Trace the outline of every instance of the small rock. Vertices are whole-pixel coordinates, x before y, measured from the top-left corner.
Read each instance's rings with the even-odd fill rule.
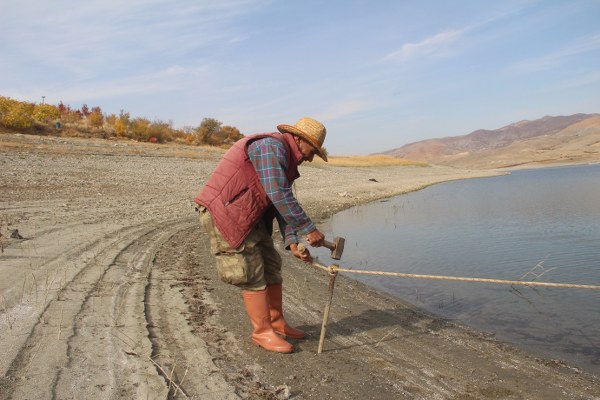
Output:
[[[284,400],[285,399],[289,399],[290,395],[290,388],[285,385],[281,385],[283,386],[278,386],[275,390],[275,397],[278,399]]]
[[[11,231],[11,233],[10,238],[19,239],[24,239],[24,237],[19,233],[18,229],[15,229]]]

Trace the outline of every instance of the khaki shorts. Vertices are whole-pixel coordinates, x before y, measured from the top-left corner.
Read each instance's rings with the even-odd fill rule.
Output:
[[[267,230],[262,220],[257,224],[238,248],[232,248],[214,225],[210,214],[206,208],[200,206],[199,210],[201,223],[209,235],[211,251],[215,257],[218,275],[222,281],[239,287],[245,290],[263,290],[267,285],[278,284],[282,283],[281,269],[282,261],[280,254],[274,247],[273,239]]]

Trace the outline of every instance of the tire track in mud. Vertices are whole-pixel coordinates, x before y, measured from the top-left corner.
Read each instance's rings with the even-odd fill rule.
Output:
[[[181,221],[167,223],[148,222],[120,229],[116,234],[118,238],[108,241],[105,237],[82,247],[80,256],[93,251],[95,255],[64,285],[55,297],[49,301],[27,339],[2,380],[0,391],[8,398],[41,398],[40,393],[35,391],[35,387],[50,387],[47,398],[67,398],[75,392],[79,398],[100,398],[112,396],[116,393],[129,398],[144,398],[150,393],[154,396],[166,391],[166,385],[149,358],[151,349],[144,312],[144,293],[156,248],[176,231]],[[27,383],[33,379],[35,383],[31,392]]]
[[[3,335],[10,335],[16,338],[17,346],[2,349],[2,373],[6,375],[1,382],[10,381],[10,372],[20,361],[35,335],[35,330],[46,330],[52,324],[57,325],[56,305],[61,293],[81,280],[81,276],[93,271],[100,271],[95,267],[101,257],[110,257],[102,253],[116,251],[123,236],[130,235],[137,227],[122,227],[109,232],[94,230],[70,237],[70,242],[62,245],[56,241],[54,247],[36,250],[38,257],[33,264],[28,257],[20,256],[2,265],[6,270],[14,270],[14,274],[22,275],[23,283],[12,288],[13,298],[9,297],[9,308],[4,309],[7,319],[16,309],[22,313],[12,326],[3,330]],[[30,240],[35,251],[37,239],[44,239],[43,235],[36,234],[36,237]],[[60,320],[64,318],[64,302],[61,302]],[[41,344],[37,341],[33,347],[38,350]],[[61,232],[68,230],[73,227],[65,227]],[[24,268],[27,262],[32,263]],[[14,294],[19,291],[21,296]],[[59,324],[56,329],[62,328]]]
[[[154,348],[153,357],[190,399],[288,399],[289,391],[286,385],[271,385],[263,380],[262,373],[264,366],[254,358],[254,352],[264,352],[252,345],[248,339],[250,325],[242,305],[239,289],[221,282],[216,276],[213,257],[210,253],[208,239],[197,222],[193,227],[179,232],[158,251],[151,277],[151,284],[147,290],[148,318],[154,326],[150,330]],[[185,398],[182,394],[171,387],[170,398]]]
[[[472,397],[477,398],[515,398],[520,390],[501,383],[519,381],[519,377],[536,378],[537,372],[507,364],[503,376],[491,369],[495,355],[504,362],[511,361],[497,346],[482,339],[476,350],[464,343],[474,343],[473,338],[447,332],[443,322],[398,306],[396,302],[358,285],[340,280],[335,294],[324,354],[316,355],[322,311],[326,298],[327,277],[322,273],[308,274],[301,270],[311,267],[293,262],[284,254],[286,267],[284,299],[287,318],[309,334],[307,340],[295,343],[297,351],[289,355],[275,355],[251,345],[248,338],[250,330],[238,289],[221,283],[216,276],[206,237],[202,236],[196,220],[184,219],[167,223],[149,222],[124,228],[90,243],[74,246],[72,250],[84,265],[48,303],[1,383],[0,398],[168,398],[221,399],[250,398],[273,399],[293,397],[310,398],[411,398],[415,399]],[[568,394],[568,381],[562,380],[537,384],[540,399],[561,389]],[[456,363],[456,347],[465,347],[465,359],[475,364],[461,365]],[[455,359],[447,359],[438,346],[454,347]],[[485,390],[469,386],[473,380],[486,382]],[[473,349],[480,353],[480,362],[472,356]],[[571,398],[584,398],[575,390]],[[47,393],[40,393],[39,387],[49,388]]]
[[[169,383],[168,398],[213,399],[238,399],[234,387],[225,380],[221,370],[215,363],[220,357],[212,348],[214,344],[235,348],[235,342],[231,335],[216,325],[212,318],[215,308],[211,303],[206,285],[206,277],[196,268],[198,255],[194,248],[198,241],[198,224],[195,220],[192,228],[182,229],[161,246],[157,252],[146,293],[145,304],[151,342],[153,346],[152,357],[164,379]],[[201,331],[193,327],[193,321],[203,324]],[[191,301],[184,295],[186,291],[193,292]]]

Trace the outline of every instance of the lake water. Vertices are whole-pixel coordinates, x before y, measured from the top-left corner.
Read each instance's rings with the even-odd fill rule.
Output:
[[[342,236],[346,238],[345,252],[339,263],[342,267],[354,269],[513,280],[538,281],[600,285],[600,164],[516,171],[506,176],[449,182],[432,186],[420,191],[340,212],[322,226],[327,237]],[[348,274],[354,278],[392,294],[430,312],[496,335],[499,340],[509,342],[547,358],[564,360],[595,374],[600,374],[600,290],[516,286],[481,283],[411,279]],[[332,263],[325,248],[314,252],[322,263]]]

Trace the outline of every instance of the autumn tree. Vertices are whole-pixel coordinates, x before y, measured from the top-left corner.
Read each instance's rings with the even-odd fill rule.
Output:
[[[0,97],[0,125],[14,129],[26,129],[32,127],[34,122],[33,115],[34,107],[35,107],[33,103],[21,102],[5,97]]]
[[[196,144],[196,128],[195,128],[191,126],[185,126],[181,129],[180,130],[183,135],[182,138],[185,144],[190,145]]]
[[[79,109],[74,109],[60,101],[57,106],[46,104],[39,104],[17,101],[0,95],[0,126],[17,130],[30,130],[34,128],[40,131],[46,130],[51,122],[60,119],[67,129],[63,130],[61,134],[69,134],[90,133],[104,137],[115,135],[119,137],[128,137],[140,141],[146,141],[150,138],[155,138],[160,143],[175,141],[193,145],[202,144],[216,146],[230,145],[244,136],[234,126],[223,126],[221,122],[213,118],[204,118],[198,127],[185,127],[175,130],[171,121],[167,122],[156,120],[152,122],[146,118],[138,118],[132,119],[129,113],[121,110],[118,116],[114,114],[105,116],[100,107],[89,108],[86,103]],[[97,129],[89,131],[90,126]]]
[[[60,117],[60,113],[59,108],[53,105],[47,104],[35,104],[33,111],[33,119],[38,122],[42,123],[46,123],[51,122],[56,119]]]
[[[158,120],[151,123],[148,128],[148,138],[152,137],[156,138],[159,143],[163,143],[172,139],[172,134],[173,130],[171,122],[165,122]]]
[[[66,106],[61,102],[59,105],[60,116],[62,121],[69,123],[76,123],[80,121],[81,119],[81,113],[79,110],[75,110],[71,109],[71,107],[67,105]]]
[[[104,121],[104,117],[102,113],[102,111],[100,107],[92,107],[91,112],[88,116],[88,120],[91,126],[98,128],[103,126]]]
[[[113,113],[114,114],[110,114],[106,116],[105,117],[105,122],[109,125],[113,127],[114,127],[115,123],[117,119],[117,116]]]
[[[146,118],[139,117],[132,120],[129,127],[130,137],[135,140],[142,141],[146,141],[150,137],[149,132],[150,121]]]
[[[223,144],[232,144],[244,137],[236,127],[228,126],[223,126],[221,129],[222,134],[223,138]]]
[[[129,128],[130,120],[130,114],[126,113],[122,110],[121,109],[119,116],[116,120],[114,124],[115,131],[116,135],[121,137],[126,135]]]
[[[217,135],[221,128],[222,123],[214,118],[204,118],[201,123],[196,129],[195,135],[196,137],[195,144],[213,145],[214,137]]]

